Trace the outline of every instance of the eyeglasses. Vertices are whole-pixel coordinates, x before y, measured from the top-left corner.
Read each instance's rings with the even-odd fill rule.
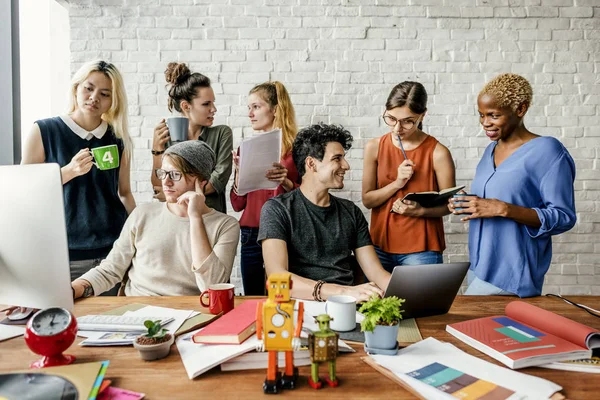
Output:
[[[416,120],[405,119],[403,120],[399,120],[392,116],[384,113],[382,117],[387,126],[394,127],[396,126],[396,124],[400,123],[401,128],[404,130],[409,130],[413,128],[417,122]]]
[[[156,177],[160,180],[164,180],[168,175],[170,179],[174,181],[179,181],[182,177],[183,176],[182,172],[176,170],[168,171],[163,169],[157,168],[156,170],[155,168],[155,173]]]

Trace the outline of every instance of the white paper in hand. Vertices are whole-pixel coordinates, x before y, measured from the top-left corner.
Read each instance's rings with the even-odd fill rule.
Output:
[[[273,163],[280,162],[281,153],[282,133],[280,129],[275,130],[257,135],[244,140],[240,146],[239,174],[237,192],[240,195],[244,195],[250,192],[263,189],[276,189],[280,183],[268,180],[265,176],[266,171],[273,168]]]

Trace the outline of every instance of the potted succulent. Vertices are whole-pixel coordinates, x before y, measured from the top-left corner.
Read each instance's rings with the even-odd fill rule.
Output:
[[[170,353],[170,347],[174,341],[174,336],[167,331],[167,329],[163,328],[159,320],[155,321],[147,320],[143,323],[147,329],[146,333],[137,337],[134,341],[134,346],[140,353],[141,358],[144,360],[150,361],[164,358]]]
[[[361,324],[361,329],[365,334],[365,344],[368,349],[372,349],[393,350],[397,349],[397,338],[400,320],[402,319],[402,312],[401,307],[405,300],[394,296],[384,298],[374,295],[360,307],[359,312],[363,314],[364,318]]]

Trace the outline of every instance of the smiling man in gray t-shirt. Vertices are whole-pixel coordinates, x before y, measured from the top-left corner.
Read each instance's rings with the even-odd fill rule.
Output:
[[[383,269],[372,245],[366,220],[358,207],[353,202],[330,195],[328,190],[344,188],[344,174],[350,169],[344,153],[352,146],[352,135],[340,126],[320,124],[308,127],[299,132],[293,147],[293,158],[303,182],[298,189],[268,200],[262,208],[258,239],[261,243],[267,274],[290,271],[293,275],[292,297],[324,300],[331,295],[342,294],[351,295],[359,301],[367,300],[373,294],[383,295],[381,288],[386,288],[391,275]],[[354,272],[357,262],[371,283],[354,286]]]

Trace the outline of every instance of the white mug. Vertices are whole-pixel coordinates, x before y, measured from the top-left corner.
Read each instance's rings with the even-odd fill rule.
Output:
[[[328,297],[325,306],[325,311],[329,316],[333,318],[329,325],[331,329],[342,332],[354,330],[356,326],[356,301],[354,297],[345,295],[336,295]]]

